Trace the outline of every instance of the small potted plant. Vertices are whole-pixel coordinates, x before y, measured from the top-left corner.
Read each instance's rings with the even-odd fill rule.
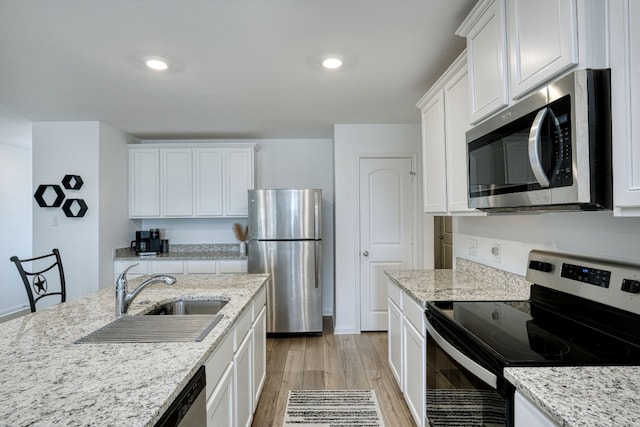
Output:
[[[240,242],[239,247],[239,251],[241,255],[246,255],[246,248],[248,236],[248,225],[243,225],[239,223],[233,223],[233,229],[235,236]]]

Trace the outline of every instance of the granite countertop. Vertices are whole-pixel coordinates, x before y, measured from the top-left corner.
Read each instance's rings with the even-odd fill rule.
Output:
[[[115,320],[115,305],[114,290],[110,288],[34,313],[0,324],[0,425],[23,426],[152,426],[159,418],[199,368],[213,352],[256,293],[263,287],[269,275],[257,274],[216,275],[200,274],[196,275],[175,275],[177,282],[175,286],[155,285],[145,289],[133,302],[127,314],[133,315],[144,312],[159,304],[178,297],[213,299],[228,299],[229,303],[219,312],[224,317],[202,342],[112,344],[73,344],[76,340]],[[130,289],[134,289],[143,278],[130,279]]]
[[[557,367],[505,368],[505,378],[516,386],[517,390],[529,399],[559,425],[564,427],[575,426],[610,427],[640,425],[640,398],[636,392],[640,387],[640,373],[637,366],[620,366],[604,367],[590,366],[588,367]]]
[[[530,283],[524,277],[459,258],[456,260],[457,270],[411,270],[385,271],[388,277],[405,291],[416,301],[424,306],[427,301],[470,301],[493,300],[527,300],[530,295]]]
[[[170,244],[169,252],[141,256],[135,253],[135,250],[128,247],[116,249],[114,255],[114,261],[123,260],[224,260],[247,260],[247,254],[240,253],[239,248],[239,244]]]

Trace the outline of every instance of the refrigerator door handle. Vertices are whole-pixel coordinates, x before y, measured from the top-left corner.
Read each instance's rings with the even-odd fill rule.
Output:
[[[320,202],[318,199],[318,192],[314,192],[314,208],[315,212],[314,219],[314,224],[315,228],[314,232],[315,238],[316,240],[320,238],[319,233],[320,235]]]
[[[318,244],[316,241],[314,244],[314,259],[315,269],[314,267],[315,273],[315,288],[317,289],[319,286],[319,266],[320,262],[319,257]]]

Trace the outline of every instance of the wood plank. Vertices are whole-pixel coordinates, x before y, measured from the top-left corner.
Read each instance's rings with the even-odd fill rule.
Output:
[[[345,370],[345,377],[347,388],[351,390],[367,389],[369,386],[366,374],[359,350],[356,344],[354,335],[339,335],[340,350]]]
[[[325,390],[324,370],[305,370],[303,373],[303,383],[302,390]]]
[[[325,378],[325,386],[327,390],[339,390],[346,389],[346,378],[344,366],[337,337],[333,335],[326,335],[323,341],[323,354]]]
[[[394,378],[382,371],[367,371],[370,387],[376,391],[376,394],[385,425],[390,426],[405,426],[407,427],[416,425],[397,385]]]
[[[279,391],[263,391],[260,398],[252,423],[253,426],[270,427],[273,425],[273,421],[275,417],[277,400],[278,399]]]
[[[305,370],[313,371],[320,370],[324,370],[324,353],[323,349],[324,343],[323,337],[309,337],[307,341],[305,361]]]

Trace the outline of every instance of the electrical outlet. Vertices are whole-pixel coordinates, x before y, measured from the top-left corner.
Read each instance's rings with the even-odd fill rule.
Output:
[[[477,241],[474,239],[468,239],[468,255],[473,256],[477,256]]]
[[[500,263],[501,255],[501,251],[500,244],[496,243],[494,243],[491,248],[491,254],[495,263]]]

